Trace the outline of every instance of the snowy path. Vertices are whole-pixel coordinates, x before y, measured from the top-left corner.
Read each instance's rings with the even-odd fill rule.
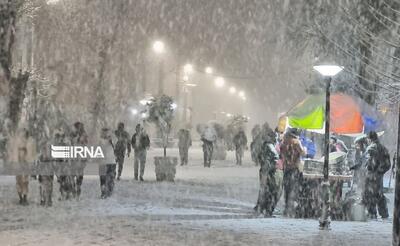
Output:
[[[258,169],[253,166],[247,152],[244,166],[240,167],[233,165],[233,153],[229,154],[227,161],[218,162],[210,169],[203,168],[201,164],[201,149],[192,149],[189,167],[178,167],[176,183],[156,183],[152,161],[152,156],[160,154],[162,150],[156,149],[149,152],[149,164],[146,168],[145,177],[146,182],[142,183],[133,181],[132,160],[128,160],[125,166],[123,180],[117,183],[112,198],[105,200],[99,200],[99,180],[94,176],[84,178],[83,193],[81,201],[58,202],[58,183],[54,188],[55,194],[53,207],[47,209],[38,206],[38,181],[30,181],[30,207],[18,207],[13,177],[0,177],[0,245],[261,245],[389,245],[391,240],[391,222],[378,221],[365,223],[347,222],[332,222],[332,231],[318,231],[318,221],[280,218],[255,218],[252,211],[258,190]],[[177,155],[177,149],[169,150],[169,155]]]

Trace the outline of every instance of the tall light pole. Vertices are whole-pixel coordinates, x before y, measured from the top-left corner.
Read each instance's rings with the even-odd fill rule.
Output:
[[[398,108],[399,112],[398,113],[398,137],[397,141],[396,162],[396,167],[395,186],[395,191],[394,210],[393,219],[392,246],[396,246],[400,245],[400,192],[400,103],[399,101]]]
[[[161,95],[164,93],[164,84],[163,82],[164,66],[162,57],[159,57],[159,62],[158,81],[158,94]],[[156,54],[160,55],[165,52],[165,46],[163,42],[158,40],[153,43],[153,50]]]
[[[319,220],[319,228],[325,230],[330,229],[330,206],[329,199],[330,195],[329,170],[329,156],[330,150],[329,146],[330,134],[330,95],[331,83],[332,77],[339,73],[344,68],[339,66],[333,65],[318,65],[313,68],[326,78],[326,94],[325,117],[325,137],[324,142],[325,146],[324,155],[323,178],[322,186],[321,199],[323,203],[321,216]]]

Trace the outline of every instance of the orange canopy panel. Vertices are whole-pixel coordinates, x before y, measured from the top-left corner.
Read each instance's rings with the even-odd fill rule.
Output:
[[[330,115],[331,119],[331,130],[329,131],[340,134],[345,134],[358,133],[363,132],[363,121],[362,116],[359,110],[358,105],[353,99],[352,97],[342,94],[335,94],[331,96],[331,111]]]

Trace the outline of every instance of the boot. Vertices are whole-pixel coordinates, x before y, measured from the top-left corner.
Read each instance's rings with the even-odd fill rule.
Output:
[[[30,205],[29,204],[27,200],[27,195],[23,195],[23,205],[28,206],[26,205]]]
[[[19,192],[18,196],[19,194],[19,204],[22,205],[23,205],[23,197]]]

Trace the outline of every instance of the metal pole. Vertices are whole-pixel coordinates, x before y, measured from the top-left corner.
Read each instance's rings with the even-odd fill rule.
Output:
[[[188,102],[188,88],[186,87],[184,87],[184,91],[183,106],[183,114],[182,114],[184,127],[186,127],[187,123],[187,118]]]
[[[321,199],[323,203],[321,216],[319,222],[320,229],[324,229],[325,230],[330,228],[330,208],[329,199],[330,195],[329,172],[329,156],[330,150],[329,146],[330,136],[330,90],[332,77],[326,77],[326,94],[325,117],[325,136],[324,143],[325,145],[324,156],[323,177],[321,195]]]
[[[396,166],[395,187],[395,196],[394,205],[393,224],[393,236],[392,245],[395,246],[400,246],[400,217],[399,219],[400,211],[400,152],[400,104],[399,102],[398,125],[398,136],[397,143],[396,162]]]
[[[158,77],[159,75],[158,80],[159,78],[158,83],[158,94],[161,95],[165,92],[164,91],[163,74],[164,73],[163,69],[164,71],[163,64],[164,66],[162,58],[159,63],[159,72]]]

